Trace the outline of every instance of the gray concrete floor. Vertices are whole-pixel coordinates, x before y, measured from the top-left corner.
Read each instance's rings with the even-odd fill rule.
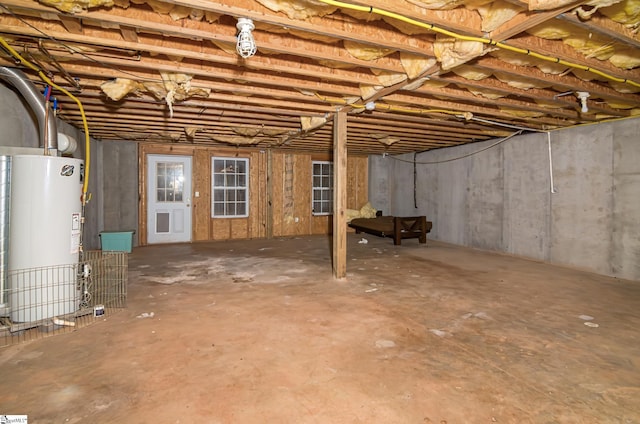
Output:
[[[371,236],[348,235],[348,279],[334,282],[330,264],[330,240],[325,237],[242,241],[142,247],[130,254],[128,308],[77,331],[0,349],[0,414],[27,414],[33,423],[467,423],[640,423],[640,282],[625,281],[521,259],[433,242],[420,246],[416,240],[405,240],[402,246],[393,246],[392,241]]]

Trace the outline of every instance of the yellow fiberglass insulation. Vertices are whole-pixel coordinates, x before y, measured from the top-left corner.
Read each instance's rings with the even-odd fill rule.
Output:
[[[501,107],[500,106],[500,110],[506,113],[517,117],[524,118],[534,118],[543,116],[546,115],[542,112],[526,110],[513,109]]]
[[[614,66],[625,69],[633,69],[640,66],[640,54],[637,49],[628,48],[618,50],[617,48],[616,51],[609,59],[609,60]]]
[[[360,208],[360,215],[364,218],[375,218],[377,213],[377,210],[368,202]]]
[[[324,125],[327,121],[327,117],[319,117],[317,116],[313,117],[305,116],[301,116],[301,127],[303,131],[310,131],[314,129],[318,128]]]
[[[343,41],[344,48],[348,51],[350,55],[358,59],[362,60],[371,61],[385,56],[390,54],[394,52],[394,50],[388,49],[383,49],[375,47],[371,45],[367,45],[347,40]]]
[[[135,93],[139,91],[144,89],[144,86],[138,82],[133,80],[121,78],[117,78],[114,80],[108,81],[100,85],[102,91],[111,99],[115,101],[119,101],[120,100],[130,93]]]
[[[588,57],[592,57],[601,60],[607,60],[614,54],[615,50],[614,44],[609,40],[583,30],[573,32],[571,36],[563,38],[563,42],[571,46],[579,52]]]
[[[217,47],[225,52],[225,53],[233,55],[237,55],[236,46],[232,44],[223,42],[219,42],[215,40],[210,40],[212,44],[213,44]]]
[[[438,35],[438,36],[433,44],[434,52],[443,70],[449,70],[465,63],[483,54],[483,43],[475,41],[464,41]]]
[[[528,7],[530,11],[534,11],[547,10],[557,8],[568,5],[575,2],[574,0],[529,0]]]
[[[345,211],[347,223],[356,218],[375,218],[376,216],[377,210],[371,206],[371,205],[368,201],[362,208],[358,209],[346,209]]]
[[[610,82],[611,87],[615,90],[621,93],[627,94],[640,93],[640,87],[633,86],[629,84],[621,82]]]
[[[381,86],[374,86],[366,84],[360,84],[359,87],[361,93],[361,97],[364,101],[372,97],[376,94],[383,88],[385,87]]]
[[[261,132],[260,128],[237,127],[236,127],[232,127],[234,128],[231,128],[233,132],[239,135],[246,137],[255,137],[261,133]]]
[[[183,19],[194,16],[192,19],[197,20],[201,20],[203,16],[202,12],[188,7],[175,5],[168,13],[169,15],[174,21],[177,21]],[[193,13],[194,11],[200,13]]]
[[[471,80],[478,81],[492,76],[492,72],[487,70],[480,70],[469,66],[463,65],[464,66],[459,66],[453,69],[452,72],[466,79]]]
[[[592,80],[601,81],[606,81],[608,80],[604,77],[588,71],[577,69],[571,69],[571,73],[582,80],[587,81],[594,81]]]
[[[554,20],[553,22],[547,22],[529,29],[526,32],[534,36],[541,38],[552,40],[559,40],[571,36],[572,30],[573,28],[570,24]]]
[[[177,6],[171,3],[166,3],[162,1],[156,0],[145,0],[145,3],[149,5],[156,13],[163,14],[169,14],[174,7],[176,7]]]
[[[632,50],[612,41],[609,39],[592,33],[568,23],[555,22],[552,24],[546,24],[540,25],[526,31],[534,36],[546,39],[560,39],[588,58],[595,58],[601,60],[609,60],[611,64],[619,68],[626,69],[632,69],[640,66],[640,57]],[[581,78],[586,80],[599,79],[595,75],[573,70],[573,72]],[[541,66],[539,66],[543,71],[547,72],[554,67],[545,69]],[[637,2],[640,6],[640,0],[632,0]]]
[[[550,74],[560,74],[566,71],[567,67],[568,66],[546,61],[541,59],[506,50],[497,50],[490,53],[490,55],[513,65],[520,66],[534,66],[541,70],[542,72]]]
[[[503,74],[497,72],[493,74],[501,81],[508,84],[509,86],[521,89],[527,90],[533,88],[544,88],[549,87],[553,84],[540,81],[538,81],[521,77],[517,77],[513,75]]]
[[[418,77],[431,68],[437,64],[436,58],[420,56],[403,52],[401,52],[400,57],[401,63],[409,79],[413,79]]]
[[[209,23],[213,23],[218,21],[221,15],[217,13],[209,11],[205,11],[205,20]]]
[[[269,9],[278,12],[283,12],[291,19],[305,20],[314,16],[324,16],[333,13],[337,8],[317,1],[309,0],[255,0]]]
[[[162,83],[146,81],[142,83],[145,90],[154,96],[157,100],[163,100],[165,95],[166,95],[166,91]]]
[[[585,20],[589,19],[592,15],[598,11],[599,9],[614,5],[622,1],[623,0],[591,0],[581,5],[575,9],[576,14],[582,19]]]
[[[556,109],[564,107],[564,105],[560,103],[556,102],[548,101],[541,99],[534,99],[535,103],[539,105],[549,109]]]
[[[80,13],[91,8],[103,6],[108,7],[112,7],[114,4],[113,0],[39,0],[42,4],[53,7],[57,8],[59,10],[70,13]]]
[[[262,132],[264,135],[273,137],[274,136],[283,135],[288,133],[290,131],[286,129],[263,129]]]
[[[217,136],[211,136],[211,140],[212,139],[219,142],[236,145],[247,145],[256,144],[262,141],[258,138],[251,137],[235,136],[229,136],[219,135]]]
[[[631,103],[617,102],[613,100],[609,100],[606,102],[609,107],[616,109],[631,109],[635,107],[636,105],[635,103]]]
[[[424,87],[433,88],[442,88],[447,86],[451,83],[445,80],[436,80],[428,79],[422,84]]]
[[[453,9],[459,6],[464,5],[465,1],[463,0],[411,0],[407,0],[408,2],[420,7],[427,9],[436,10],[448,10]]]
[[[591,0],[586,2],[578,8],[577,12],[583,19],[587,18],[597,11],[602,8],[608,7],[617,3],[621,2],[621,0]],[[530,11],[535,11],[548,10],[570,5],[576,1],[572,0],[529,0],[528,7]],[[589,9],[580,9],[584,6],[589,6]]]
[[[638,28],[640,25],[640,0],[626,0],[607,7],[602,8],[598,11],[614,21],[633,28]]]
[[[378,142],[385,145],[390,146],[400,141],[400,139],[399,138],[387,135],[379,134],[373,134],[372,137],[373,138]]]
[[[195,137],[195,136],[198,131],[202,131],[202,128],[194,127],[185,127],[185,133],[187,136],[187,137],[191,138]]]
[[[482,31],[487,32],[492,32],[524,10],[524,8],[501,0],[497,0],[493,2],[485,5],[478,6],[476,9],[482,18]]]
[[[164,99],[170,111],[170,117],[173,117],[173,103],[176,101],[181,101],[193,96],[207,97],[210,93],[210,89],[196,88],[191,88],[191,82],[192,76],[188,74],[164,72],[161,71],[162,83],[152,82],[144,82],[143,84],[145,89],[158,99]]]
[[[507,96],[507,94],[497,92],[489,89],[479,88],[469,88],[469,91],[476,96],[481,96],[490,99],[494,100],[497,99]]]
[[[408,75],[401,73],[395,73],[384,71],[379,71],[372,69],[372,72],[376,75],[379,82],[382,86],[387,87],[397,84],[406,80]]]
[[[405,90],[410,91],[416,90],[423,86],[429,79],[429,77],[423,77],[415,80],[406,85],[401,89]]]

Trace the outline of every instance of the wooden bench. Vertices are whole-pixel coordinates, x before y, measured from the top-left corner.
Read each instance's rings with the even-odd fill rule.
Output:
[[[414,238],[418,238],[420,243],[426,243],[426,234],[432,229],[432,222],[426,220],[425,216],[404,217],[382,216],[374,218],[357,218],[352,220],[348,225],[356,230],[357,235],[362,232],[382,237],[388,237],[393,238],[394,245],[400,245],[402,239]]]

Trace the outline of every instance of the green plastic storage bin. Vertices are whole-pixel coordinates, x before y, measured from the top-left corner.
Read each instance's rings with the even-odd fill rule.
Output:
[[[101,245],[102,251],[123,251],[131,253],[132,249],[132,241],[133,235],[136,231],[104,231],[99,233],[101,240]]]

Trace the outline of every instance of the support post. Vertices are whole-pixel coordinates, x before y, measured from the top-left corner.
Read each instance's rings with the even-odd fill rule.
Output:
[[[347,197],[346,193],[347,185],[347,114],[343,110],[336,113],[333,122],[333,143],[334,147],[333,160],[333,238],[333,274],[335,279],[342,279],[346,278],[346,264],[347,260],[346,256],[346,203]]]
[[[273,170],[273,158],[272,149],[267,149],[266,172],[266,218],[266,229],[266,238],[269,239],[273,238],[273,176],[272,178]],[[262,186],[260,189],[262,190]]]

